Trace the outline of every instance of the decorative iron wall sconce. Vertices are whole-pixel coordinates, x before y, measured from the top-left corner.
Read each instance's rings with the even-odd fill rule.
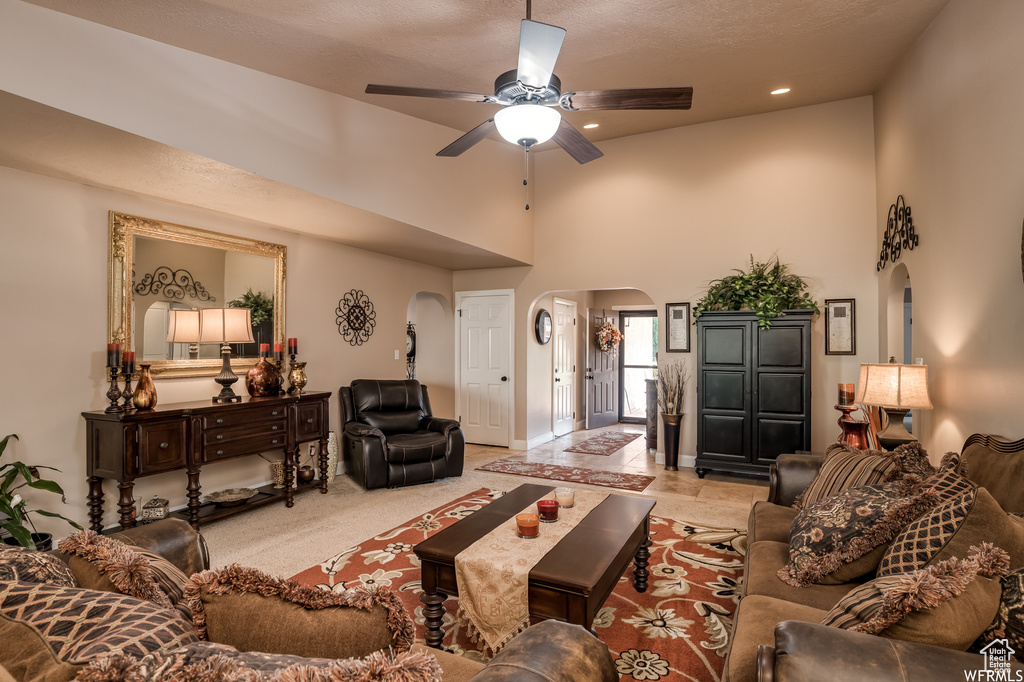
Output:
[[[895,203],[891,205],[888,212],[886,228],[878,262],[876,266],[876,271],[880,271],[886,267],[888,260],[895,264],[901,256],[904,249],[913,250],[918,244],[919,239],[914,226],[911,214],[911,208],[905,204],[903,196],[899,195]]]

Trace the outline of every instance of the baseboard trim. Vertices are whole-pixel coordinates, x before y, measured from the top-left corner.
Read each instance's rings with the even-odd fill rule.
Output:
[[[553,432],[549,432],[546,433],[528,440],[525,449],[531,449],[538,446],[552,441],[554,438]]]
[[[529,449],[528,445],[528,441],[522,440],[513,439],[508,447],[514,450],[525,450]]]
[[[678,458],[678,464],[680,467],[693,468],[695,467],[696,459],[696,455],[680,455]],[[665,461],[665,456],[663,451],[657,451],[655,457],[655,463],[657,464],[664,465]]]

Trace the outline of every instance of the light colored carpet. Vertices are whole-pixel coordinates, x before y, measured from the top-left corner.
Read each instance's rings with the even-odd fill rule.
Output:
[[[427,512],[446,502],[484,487],[507,491],[523,483],[542,483],[539,479],[472,471],[468,462],[464,476],[403,488],[366,491],[346,476],[339,474],[327,495],[312,491],[296,496],[294,508],[286,509],[283,504],[274,504],[203,526],[201,531],[209,544],[212,568],[234,563],[254,567],[274,575],[287,577],[365,540],[388,530],[407,519]],[[652,514],[704,525],[745,529],[749,509],[742,506],[695,501],[668,493],[652,492],[648,496],[659,500]],[[579,485],[579,489],[609,492],[607,488]]]

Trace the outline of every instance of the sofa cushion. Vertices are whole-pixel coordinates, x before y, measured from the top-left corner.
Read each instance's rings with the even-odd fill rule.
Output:
[[[447,450],[448,442],[446,436],[442,433],[421,430],[410,433],[395,433],[387,437],[387,451],[385,456],[388,463],[412,464],[422,462],[426,462],[444,457]]]
[[[826,456],[815,478],[797,499],[793,506],[800,509],[819,501],[833,496],[847,489],[887,482],[901,475],[899,462],[888,453],[880,451],[862,451],[843,443],[837,443],[826,448]]]
[[[424,652],[376,651],[363,658],[339,659],[305,658],[296,656],[257,652],[241,652],[229,646],[207,642],[198,642],[170,651],[156,652],[141,658],[118,653],[91,663],[80,672],[78,682],[158,682],[169,679],[190,680],[268,682],[272,680],[300,680],[307,682],[441,682],[441,668],[434,657]]]
[[[752,595],[766,596],[827,610],[833,607],[852,588],[851,584],[836,585],[812,584],[806,587],[794,587],[780,580],[777,574],[780,568],[785,567],[789,560],[789,544],[781,542],[759,541],[748,546],[748,551],[744,576],[744,597]]]
[[[896,538],[879,564],[878,575],[889,575],[909,572],[950,557],[965,557],[972,546],[979,546],[984,542],[991,542],[1008,553],[1011,571],[1024,567],[1024,519],[1006,513],[985,488],[971,488],[945,501],[908,525]]]
[[[0,671],[5,670],[18,682],[67,682],[73,679],[84,664],[60,661],[57,657],[40,632],[32,625],[12,619],[0,612]],[[9,679],[0,674],[0,681]]]
[[[754,682],[758,679],[757,670],[757,650],[759,645],[774,646],[775,640],[774,632],[777,624],[784,621],[792,620],[816,623],[827,613],[823,610],[769,597],[753,595],[742,599],[737,610],[731,646],[726,664],[726,677],[729,682]]]
[[[0,614],[36,629],[53,652],[57,660],[74,663],[87,661],[113,651],[120,651],[134,655],[143,656],[164,647],[176,647],[199,639],[195,629],[174,611],[124,594],[20,582],[0,582]]]
[[[57,547],[68,556],[68,562],[82,587],[102,591],[109,591],[125,594],[163,606],[175,608],[190,623],[192,615],[183,599],[183,591],[187,578],[177,567],[155,552],[139,547],[130,546],[118,540],[87,530],[75,534],[61,541]]]
[[[967,559],[952,558],[911,573],[877,578],[855,589],[829,612],[821,622],[831,626],[908,641],[913,641],[966,651],[996,617],[1001,593],[1000,576],[1005,575],[1009,559],[1005,552],[987,543],[981,547],[974,547]]]
[[[0,581],[18,581],[47,584],[68,587],[78,587],[77,581],[66,563],[52,554],[20,548],[0,545]]]
[[[1024,570],[1017,570],[1002,578],[1000,602],[994,619],[969,650],[978,652],[995,639],[1006,639],[1009,646],[1013,649],[1016,660],[1024,662]]]
[[[1013,513],[1024,513],[1024,487],[1019,484],[1024,478],[1024,450],[1008,453],[995,451],[979,443],[975,443],[965,448],[962,455],[961,472],[979,486],[987,489],[1005,511]]]
[[[889,543],[905,525],[932,507],[938,499],[935,493],[921,488],[921,478],[915,475],[908,475],[900,481],[845,490],[837,495],[810,505],[799,512],[791,527],[788,565],[779,571],[779,579],[799,588],[814,582],[843,583],[872,572],[885,553],[876,549]]]
[[[748,542],[751,543],[763,540],[788,543],[791,524],[799,511],[795,508],[764,501],[756,501],[752,508],[748,520]]]
[[[446,651],[429,648],[422,644],[414,644],[410,651],[425,653],[435,657],[442,670],[442,678],[444,682],[468,682],[485,667],[483,663],[470,658]]]
[[[382,649],[408,650],[412,643],[414,626],[399,598],[386,589],[355,587],[340,593],[309,588],[290,580],[275,578],[254,569],[236,566],[194,574],[186,586],[186,598],[193,612],[193,622],[203,637],[247,651],[269,651],[305,657],[340,658],[361,657]]]

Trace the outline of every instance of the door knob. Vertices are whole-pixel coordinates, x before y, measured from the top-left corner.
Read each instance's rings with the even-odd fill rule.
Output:
[[[506,382],[507,380],[507,376],[502,376],[501,379],[502,382]]]
[[[560,382],[560,378],[555,378],[555,382]]]

